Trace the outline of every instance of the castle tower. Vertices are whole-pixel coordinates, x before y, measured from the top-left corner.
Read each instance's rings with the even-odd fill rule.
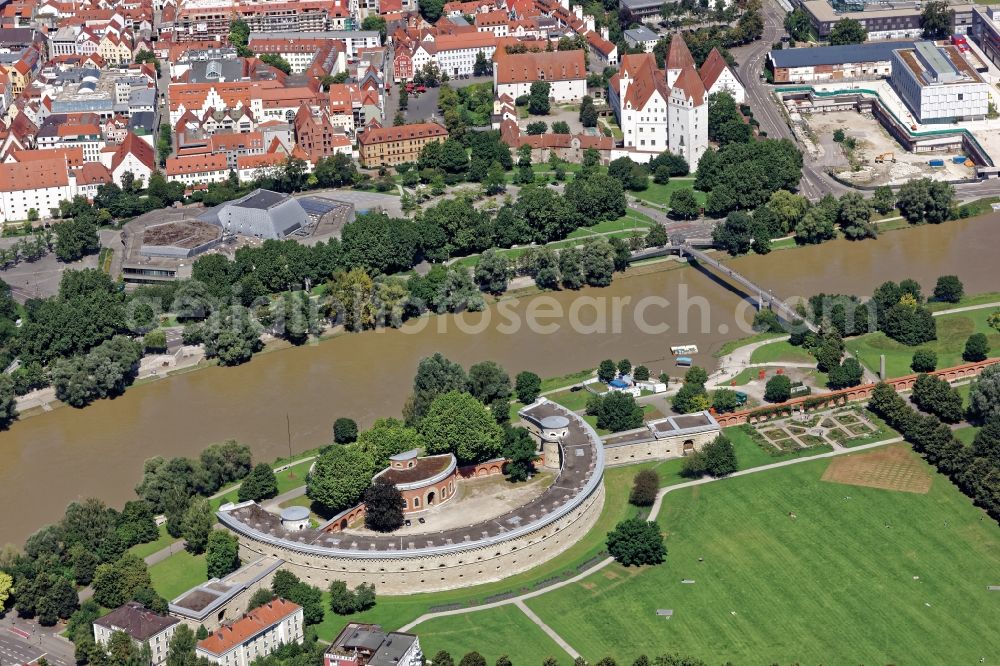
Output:
[[[687,68],[695,69],[695,65],[694,60],[683,38],[679,33],[672,36],[665,65],[667,85],[672,88],[683,70]]]

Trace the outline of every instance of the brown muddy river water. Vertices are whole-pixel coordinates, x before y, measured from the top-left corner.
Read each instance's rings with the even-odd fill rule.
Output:
[[[677,375],[668,348],[678,344],[698,344],[697,364],[713,367],[712,353],[725,341],[746,335],[753,310],[739,295],[700,271],[690,267],[652,272],[649,266],[636,274],[617,278],[609,288],[553,293],[502,302],[484,313],[424,318],[397,330],[348,334],[317,344],[260,355],[236,369],[214,367],[135,387],[117,399],[99,401],[81,410],[65,407],[15,423],[0,439],[0,543],[19,543],[42,524],[59,518],[68,501],[95,495],[117,507],[132,497],[144,460],[153,456],[195,455],[209,443],[233,438],[251,446],[258,461],[289,454],[286,416],[295,453],[330,441],[333,420],[347,415],[365,426],[379,416],[399,415],[419,359],[438,351],[465,365],[493,358],[512,374],[528,368],[545,378],[595,366],[602,358],[623,358]],[[883,280],[913,277],[929,292],[939,274],[958,274],[969,293],[1000,291],[1000,273],[994,256],[1000,239],[1000,214],[887,234],[878,240],[855,243],[844,241],[734,260],[733,267],[783,297],[806,296],[823,291],[868,294]]]

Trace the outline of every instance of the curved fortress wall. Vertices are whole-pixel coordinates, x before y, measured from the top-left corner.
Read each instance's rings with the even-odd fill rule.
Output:
[[[563,416],[569,423],[559,444],[559,473],[552,485],[538,498],[499,517],[455,529],[419,534],[374,535],[330,532],[313,529],[290,532],[283,528],[279,519],[253,503],[222,506],[218,514],[220,521],[239,536],[241,559],[271,556],[285,560],[283,566],[310,584],[325,587],[333,580],[344,580],[352,587],[362,582],[373,583],[382,595],[438,591],[500,580],[535,567],[564,551],[592,528],[602,510],[605,498],[603,485],[604,451],[599,436],[581,417],[558,405],[543,399],[521,410],[521,416],[536,428],[546,417]]]

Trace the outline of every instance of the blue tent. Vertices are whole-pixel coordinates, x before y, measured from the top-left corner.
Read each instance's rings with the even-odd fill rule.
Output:
[[[620,389],[628,388],[630,384],[621,379],[615,379],[608,383],[610,387]]]

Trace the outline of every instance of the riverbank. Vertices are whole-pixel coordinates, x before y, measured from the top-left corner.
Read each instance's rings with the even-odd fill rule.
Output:
[[[696,344],[701,352],[693,361],[711,371],[719,362],[714,355],[725,343],[751,334],[748,325],[754,309],[726,283],[701,270],[666,260],[619,274],[609,287],[504,297],[483,312],[426,316],[406,323],[402,328],[337,335],[326,341],[260,355],[242,366],[230,367],[209,366],[134,386],[114,400],[99,400],[84,409],[58,409],[16,422],[0,436],[0,502],[20,509],[0,516],[0,532],[6,541],[22,542],[37,526],[58,518],[71,500],[93,496],[117,506],[132,498],[131,488],[140,480],[144,460],[154,456],[195,456],[208,444],[234,438],[249,446],[257,459],[270,459],[310,449],[329,441],[331,424],[339,415],[354,418],[362,427],[402,409],[419,360],[438,351],[466,366],[488,359],[500,364],[512,375],[528,369],[543,377],[555,377],[596,365],[602,358],[627,358],[654,371],[671,366],[669,345]],[[835,241],[772,255],[739,257],[727,261],[734,269],[785,298],[822,292],[869,294],[880,281],[913,277],[929,289],[940,274],[958,274],[969,293],[1000,291],[1000,275],[994,269],[993,249],[1000,240],[1000,216],[917,227],[872,242]],[[38,479],[45,479],[45,493],[37,492]]]

